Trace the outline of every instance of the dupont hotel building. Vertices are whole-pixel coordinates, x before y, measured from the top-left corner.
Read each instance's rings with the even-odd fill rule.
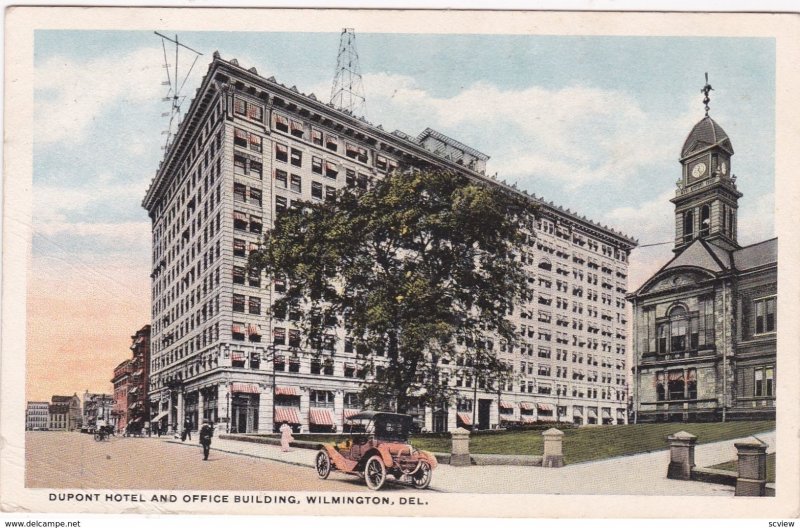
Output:
[[[151,421],[174,426],[188,419],[194,428],[205,418],[219,423],[218,429],[241,433],[273,432],[284,420],[302,432],[341,430],[344,418],[362,409],[358,395],[363,381],[354,349],[341,328],[331,327],[320,354],[309,350],[292,314],[270,314],[271,301],[287,286],[279,280],[248,273],[247,260],[278,213],[306,201],[324,200],[344,185],[361,189],[399,167],[436,167],[457,172],[490,185],[506,185],[485,175],[486,155],[429,128],[416,137],[397,131],[389,132],[257,73],[216,54],[143,200],[152,221],[152,331],[149,396]],[[515,307],[512,317],[521,337],[521,346],[493,345],[499,357],[515,368],[513,382],[499,388],[475,387],[469,377],[450,377],[459,397],[445,407],[411,409],[419,428],[429,431],[448,431],[460,426],[491,428],[503,423],[564,422],[580,424],[627,423],[626,306],[628,255],[636,242],[629,237],[532,195],[525,195],[539,205],[538,217],[519,252],[535,295]]]

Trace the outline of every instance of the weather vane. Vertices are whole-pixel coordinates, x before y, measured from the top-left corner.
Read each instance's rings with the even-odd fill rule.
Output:
[[[708,74],[706,71],[705,75],[706,85],[700,90],[704,95],[703,102],[705,106],[705,114],[707,118],[710,109],[709,106],[710,99],[709,92],[713,90],[712,86],[708,83]]]

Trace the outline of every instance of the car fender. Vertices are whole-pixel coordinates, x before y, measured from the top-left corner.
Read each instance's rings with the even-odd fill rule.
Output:
[[[372,456],[376,455],[380,456],[384,463],[385,467],[389,468],[394,467],[392,456],[386,448],[382,446],[377,446],[379,447],[374,447],[365,453],[361,458],[358,465],[358,470],[362,470],[366,463]]]
[[[326,451],[331,461],[335,468],[340,470],[347,471],[351,471],[353,466],[356,465],[352,461],[348,461],[344,456],[342,456],[334,446],[329,444],[325,444],[320,447]]]
[[[377,448],[377,449],[381,456],[386,467],[389,468],[394,466],[393,458],[388,446],[380,445]]]
[[[438,465],[437,459],[432,453],[428,451],[419,450],[416,452],[419,459],[427,461],[431,468],[431,469],[435,469]]]

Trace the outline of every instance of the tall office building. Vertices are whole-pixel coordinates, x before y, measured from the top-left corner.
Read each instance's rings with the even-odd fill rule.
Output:
[[[225,423],[224,429],[236,432],[272,431],[285,421],[304,431],[340,429],[344,418],[360,409],[358,365],[354,351],[339,328],[332,328],[324,341],[322,358],[303,349],[304,340],[293,314],[268,315],[271,300],[287,286],[279,280],[247,273],[247,259],[277,214],[307,201],[324,200],[345,185],[363,189],[401,166],[431,166],[456,172],[487,185],[505,185],[485,175],[487,155],[429,128],[416,137],[398,131],[389,132],[284,85],[215,55],[178,131],[170,145],[143,202],[152,220],[152,333],[150,367],[150,418],[157,422],[195,424],[205,418]],[[518,251],[536,295],[515,307],[513,316],[523,346],[494,345],[500,358],[514,366],[515,381],[499,390],[473,386],[469,377],[451,379],[460,396],[448,408],[411,409],[421,429],[443,431],[460,425],[490,428],[503,422],[566,421],[583,424],[627,422],[625,299],[628,257],[635,240],[539,198],[527,196],[541,207],[538,222]]]

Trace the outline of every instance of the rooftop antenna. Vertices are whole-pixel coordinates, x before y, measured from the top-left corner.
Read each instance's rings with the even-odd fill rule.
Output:
[[[343,28],[341,33],[337,59],[336,71],[332,87],[330,103],[335,107],[358,118],[366,117],[366,105],[362,77],[360,71],[358,54],[356,48],[354,28]]]
[[[182,90],[198,59],[203,54],[179,42],[177,34],[172,38],[157,32],[153,32],[161,38],[164,57],[164,62],[163,66],[167,79],[160,84],[168,87],[168,91],[161,101],[170,103],[170,110],[162,113],[162,117],[169,117],[168,128],[162,132],[166,137],[162,149],[166,150],[168,147],[172,138],[176,132],[181,106],[187,96],[182,94]],[[182,80],[179,78],[179,51],[181,47],[195,55],[191,65]],[[169,63],[166,47],[167,42],[174,44],[175,51],[174,66]]]

